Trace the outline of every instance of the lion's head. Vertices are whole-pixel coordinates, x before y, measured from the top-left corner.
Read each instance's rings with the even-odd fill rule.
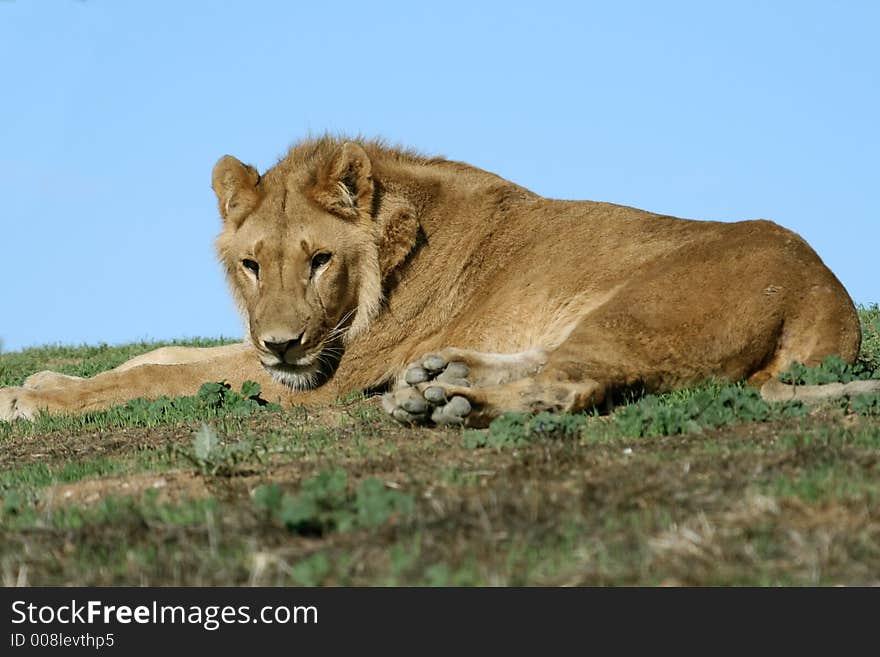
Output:
[[[276,379],[293,387],[308,388],[319,384],[334,367],[348,340],[365,330],[379,310],[382,299],[382,280],[390,265],[379,251],[388,250],[387,235],[400,233],[400,226],[409,226],[411,242],[415,240],[416,222],[407,204],[383,202],[373,178],[372,162],[363,146],[353,142],[340,143],[327,139],[294,150],[261,178],[256,169],[226,155],[215,164],[212,180],[224,226],[216,244],[234,297],[247,322],[249,336],[264,366]]]

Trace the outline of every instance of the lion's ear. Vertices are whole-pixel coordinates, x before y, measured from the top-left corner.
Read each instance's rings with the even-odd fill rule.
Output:
[[[398,200],[388,200],[382,212],[383,217],[382,232],[379,244],[380,273],[383,279],[393,272],[404,262],[415,247],[419,238],[420,228],[415,209],[410,203]]]
[[[329,211],[341,217],[353,220],[370,215],[373,200],[374,188],[372,177],[372,165],[368,155],[360,145],[352,142],[346,142],[317,170],[317,179],[311,193],[314,200]]]
[[[225,155],[215,164],[212,175],[212,187],[217,197],[220,214],[224,221],[236,227],[241,224],[243,220],[255,207],[259,199],[256,186],[260,179],[260,175],[254,167],[244,164],[232,156]]]

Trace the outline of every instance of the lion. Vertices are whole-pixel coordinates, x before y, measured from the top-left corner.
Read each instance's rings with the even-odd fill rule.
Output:
[[[485,426],[504,412],[576,412],[602,405],[622,390],[663,392],[709,380],[748,381],[770,398],[809,396],[810,389],[791,390],[775,378],[795,362],[816,365],[832,354],[852,363],[860,349],[860,325],[854,304],[840,282],[802,237],[765,219],[729,223],[680,219],[610,203],[548,199],[475,166],[386,146],[382,142],[325,136],[301,141],[264,174],[229,155],[217,161],[211,178],[223,226],[215,245],[233,297],[243,317],[247,335],[241,344],[206,349],[166,347],[86,380],[42,371],[26,380],[22,387],[0,390],[0,419],[32,418],[40,410],[69,413],[100,409],[131,399],[194,394],[205,381],[259,382],[264,397],[283,405],[324,403],[351,392],[383,392],[382,406],[396,420],[405,424]]]

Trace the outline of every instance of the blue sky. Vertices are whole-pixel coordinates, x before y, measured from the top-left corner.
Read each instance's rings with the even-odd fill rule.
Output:
[[[228,152],[265,170],[299,137],[328,130],[377,136],[487,168],[547,196],[611,201],[678,216],[722,220],[767,217],[799,232],[811,243],[860,304],[880,301],[876,261],[880,252],[880,216],[876,199],[880,178],[880,2],[454,2],[431,3],[149,2],[0,0],[0,198],[0,247],[4,288],[0,303],[0,336],[7,350],[45,343],[118,342],[193,336],[241,336],[240,321],[229,299],[211,246],[219,225],[209,174],[216,159]]]

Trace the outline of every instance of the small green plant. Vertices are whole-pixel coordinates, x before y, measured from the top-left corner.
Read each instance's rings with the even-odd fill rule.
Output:
[[[860,395],[852,397],[849,401],[849,409],[851,413],[866,416],[880,416],[880,395]]]
[[[233,476],[242,463],[253,460],[262,461],[266,453],[265,447],[248,440],[241,440],[229,443],[223,442],[213,428],[203,422],[193,439],[192,451],[170,444],[168,448],[170,453],[181,457],[195,465],[204,476]],[[259,384],[247,380],[242,386],[241,393],[235,393],[227,383],[207,383],[202,385],[194,401],[204,411],[221,415],[227,414],[236,417],[248,416],[269,405],[259,397],[261,390]]]
[[[368,478],[361,482],[356,491],[354,502],[357,526],[372,529],[382,526],[393,516],[398,514],[404,516],[410,515],[414,508],[414,498],[410,495],[388,488],[385,484],[375,478]]]
[[[353,491],[349,488],[347,472],[337,468],[323,471],[315,476],[304,481],[296,494],[283,494],[277,484],[262,485],[254,491],[254,502],[267,516],[283,525],[291,532],[302,535],[322,536],[334,531],[344,532],[356,529],[375,529],[383,525],[395,515],[408,516],[413,512],[415,500],[411,495],[390,489],[377,479],[373,478],[364,479]]]
[[[260,398],[261,386],[253,381],[245,381],[242,386],[240,394],[233,391],[227,382],[213,383],[206,383],[202,385],[196,397],[196,402],[205,410],[211,410],[238,417],[248,416],[264,407],[280,408],[276,405],[270,404]]]
[[[17,515],[30,506],[32,502],[25,494],[20,491],[14,490],[10,490],[5,493],[2,499],[2,516],[13,515]]]
[[[510,448],[547,440],[577,438],[582,436],[597,437],[637,437],[685,434],[735,423],[750,422],[766,422],[804,415],[809,409],[799,402],[772,404],[763,401],[756,389],[735,385],[711,385],[706,387],[664,395],[649,395],[619,409],[607,420],[601,420],[595,416],[540,413],[534,416],[519,414],[505,414],[494,421],[487,431],[464,431],[463,446],[471,449],[483,447]]]
[[[795,363],[784,373],[778,377],[785,383],[800,385],[815,385],[839,382],[846,383],[857,380],[880,378],[880,366],[874,369],[873,364],[865,360],[857,360],[854,364],[850,364],[837,356],[829,356],[817,367],[808,367],[801,363]]]
[[[806,414],[808,408],[798,402],[772,404],[764,401],[756,389],[734,385],[719,388],[698,389],[688,396],[658,396],[650,395],[617,411],[612,417],[614,427],[619,435],[633,437],[672,435],[688,433],[743,422],[768,422]]]
[[[332,571],[333,567],[329,558],[323,552],[317,552],[301,560],[291,567],[291,578],[300,586],[307,586],[312,587],[320,585]]]
[[[236,474],[242,464],[254,460],[262,462],[266,454],[265,448],[261,445],[248,440],[241,440],[229,443],[222,441],[214,429],[208,425],[203,423],[201,427],[194,435],[192,449],[188,450],[177,445],[169,445],[169,452],[191,462],[204,476],[232,476]]]
[[[544,412],[532,416],[515,413],[505,414],[492,422],[488,431],[465,431],[462,438],[464,447],[471,449],[482,447],[505,448],[522,446],[543,440],[569,439],[578,437],[583,429],[591,419],[588,415],[556,414]]]

